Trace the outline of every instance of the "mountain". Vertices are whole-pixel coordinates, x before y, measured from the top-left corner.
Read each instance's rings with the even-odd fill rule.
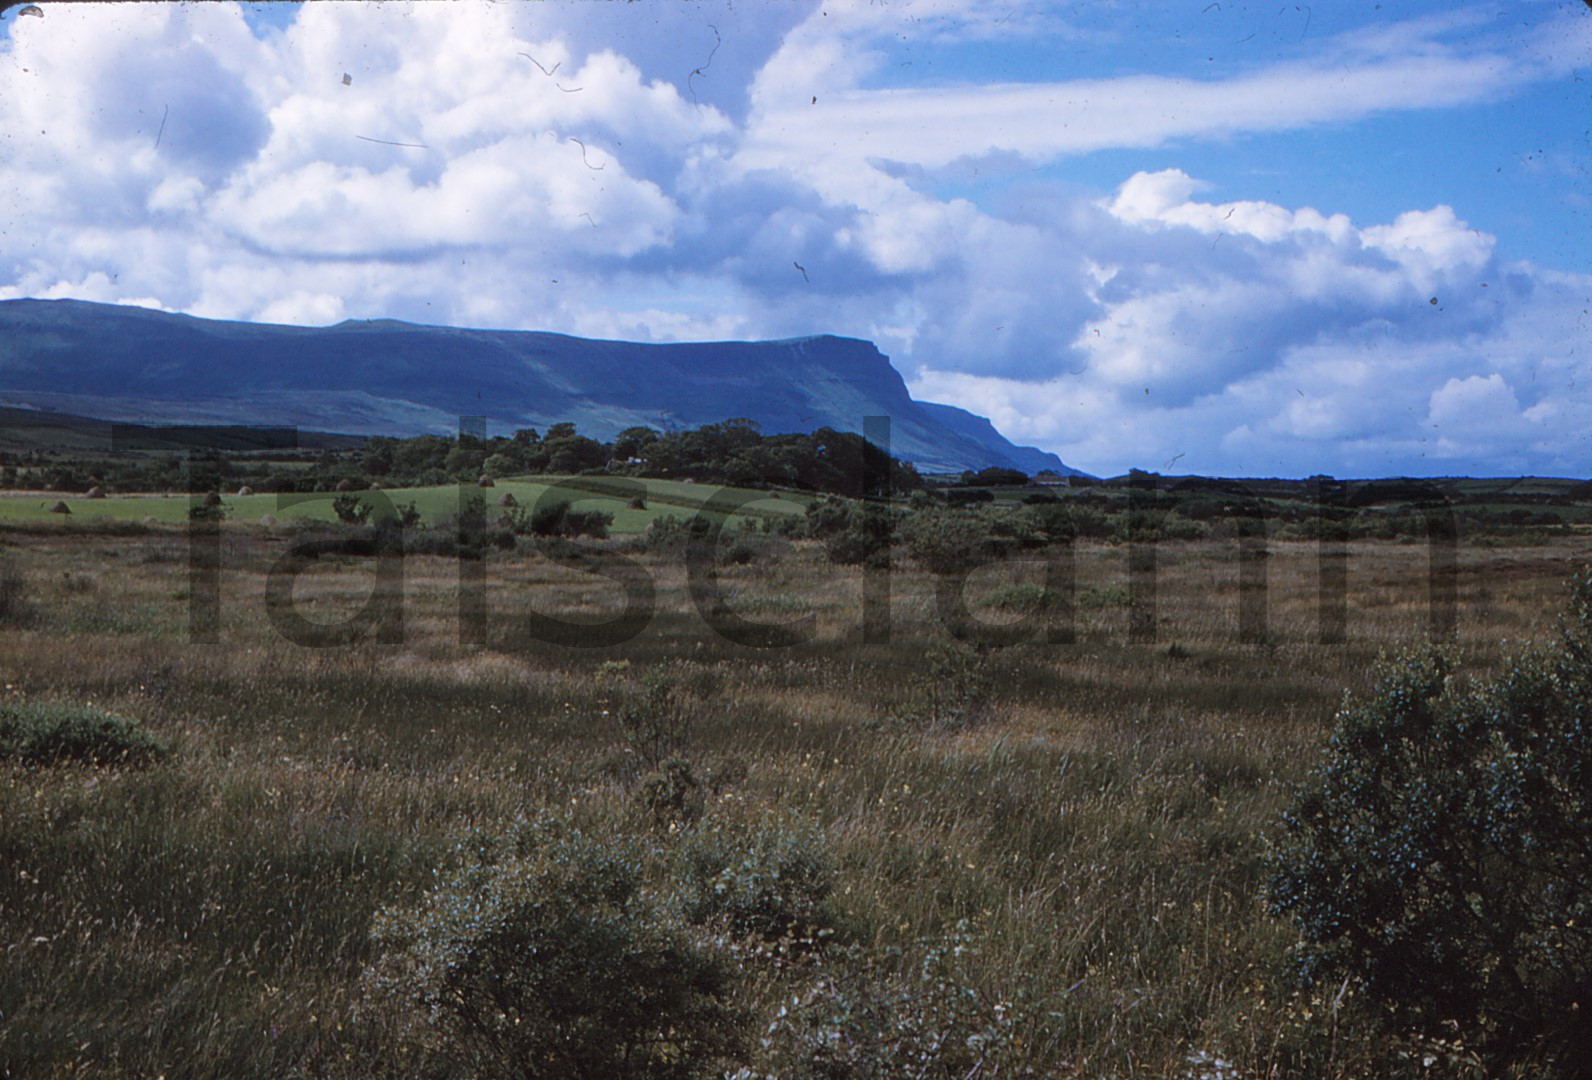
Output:
[[[1087,475],[1060,464],[1060,459],[1054,454],[1031,447],[1014,445],[1003,437],[990,420],[957,407],[938,403],[918,402],[918,407],[947,428],[1005,457],[1013,467],[1031,475],[1047,469],[1065,475]]]
[[[344,322],[328,328],[309,328],[209,320],[140,308],[64,300],[0,300],[0,405],[54,410],[107,420],[148,423],[284,425],[319,431],[400,435],[456,432],[463,416],[483,416],[494,433],[573,420],[583,432],[604,439],[633,424],[671,430],[738,417],[755,419],[765,432],[810,431],[822,426],[859,432],[866,416],[890,416],[892,453],[932,473],[993,466],[1072,472],[1055,455],[1008,443],[987,420],[948,406],[915,402],[886,358],[870,342],[827,335],[779,341],[652,344],[589,340],[552,333],[435,327],[387,320]]]

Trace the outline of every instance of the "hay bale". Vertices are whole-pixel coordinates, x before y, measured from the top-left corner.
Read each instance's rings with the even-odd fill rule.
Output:
[[[381,485],[373,481],[368,485],[368,490],[374,491],[378,491],[382,490]]]
[[[491,488],[495,486],[494,480],[488,475],[483,473],[478,480],[478,486],[482,488]]]
[[[107,496],[102,486],[96,485],[89,488],[86,493],[85,497],[89,499],[102,499]]]
[[[50,509],[50,513],[65,514],[69,514],[72,512],[65,501],[57,501]]]
[[[242,497],[252,496],[256,493],[253,488],[247,485],[244,485],[239,488],[237,492],[237,496]]]
[[[517,507],[519,504],[512,492],[504,492],[498,500],[499,505],[503,507]]]
[[[219,492],[212,491],[207,493],[203,501],[204,507],[213,507],[222,505],[222,498]]]
[[[345,478],[337,483],[335,487],[335,492],[348,492],[356,490],[357,486],[357,482],[350,478]]]

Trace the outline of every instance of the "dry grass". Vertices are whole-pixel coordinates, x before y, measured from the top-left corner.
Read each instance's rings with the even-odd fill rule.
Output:
[[[539,641],[525,629],[526,612],[612,618],[623,598],[613,581],[535,558],[489,560],[483,567],[493,621],[486,646],[459,642],[456,562],[418,557],[405,563],[404,642],[305,649],[282,640],[264,607],[264,585],[285,543],[259,531],[224,530],[219,645],[188,641],[189,569],[180,532],[9,534],[37,618],[0,631],[0,696],[87,701],[138,720],[174,748],[169,759],[143,771],[0,768],[0,1063],[14,1075],[370,1075],[384,1072],[381,1025],[360,1009],[371,913],[423,889],[462,832],[547,807],[570,808],[617,829],[647,830],[630,797],[635,780],[599,669],[605,661],[629,660],[628,679],[659,666],[671,672],[693,723],[683,751],[703,774],[723,770],[707,819],[778,813],[820,825],[838,858],[837,896],[857,941],[908,947],[965,918],[982,943],[982,987],[1035,1002],[1030,1064],[1041,1075],[1201,1075],[1193,1060],[1231,1062],[1234,1075],[1356,1075],[1367,1049],[1288,988],[1284,954],[1292,933],[1262,910],[1265,846],[1293,783],[1309,769],[1344,692],[1364,690],[1375,657],[1426,638],[1425,549],[1394,543],[1350,546],[1346,644],[1319,645],[1314,545],[1276,544],[1268,564],[1266,643],[1237,642],[1237,571],[1230,544],[1164,545],[1159,553],[1155,643],[1132,645],[1124,549],[1089,545],[1077,550],[1077,645],[1014,644],[983,657],[991,689],[974,723],[950,728],[890,720],[924,693],[925,655],[952,644],[935,615],[935,579],[908,567],[893,573],[892,641],[862,644],[862,574],[833,568],[807,543],[779,561],[723,570],[730,611],[771,622],[815,613],[813,640],[775,651],[734,646],[706,628],[680,566],[632,554],[656,586],[657,614],[631,642],[595,650]],[[1480,670],[1498,662],[1505,642],[1550,634],[1569,573],[1592,549],[1582,537],[1551,547],[1462,550],[1457,578],[1459,651]],[[305,617],[335,623],[371,595],[372,563],[327,558],[301,575],[295,593]],[[1014,618],[979,599],[1034,570],[980,571],[964,590],[975,614],[993,623]],[[747,1003],[766,1010],[800,973],[748,972]]]

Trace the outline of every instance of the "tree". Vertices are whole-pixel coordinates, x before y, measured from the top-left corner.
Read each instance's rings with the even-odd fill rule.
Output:
[[[606,448],[595,440],[585,436],[574,435],[567,437],[549,438],[543,442],[549,454],[547,470],[557,473],[576,473],[586,469],[600,468],[606,463],[608,456]]]
[[[398,440],[392,437],[380,436],[372,436],[367,440],[361,462],[361,470],[373,476],[388,476],[393,470]]]
[[[468,435],[461,435],[444,459],[443,468],[451,475],[462,478],[473,478],[479,474],[488,452],[482,440]]]
[[[633,426],[620,431],[614,442],[614,457],[624,460],[642,456],[648,447],[656,443],[660,436],[659,432],[649,427],[641,426]]]

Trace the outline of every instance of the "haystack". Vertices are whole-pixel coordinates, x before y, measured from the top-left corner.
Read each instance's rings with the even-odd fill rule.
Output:
[[[203,501],[203,505],[207,507],[222,506],[222,498],[219,492],[212,491],[207,493]]]
[[[89,488],[86,493],[85,497],[89,499],[102,499],[106,497],[103,487],[96,485]]]
[[[491,488],[495,486],[494,480],[488,474],[483,474],[479,477],[478,486],[485,488]]]
[[[368,490],[374,491],[378,491],[382,490],[381,485],[378,483],[373,481],[368,485]]]
[[[239,488],[237,492],[237,496],[242,497],[252,496],[256,493],[253,488],[247,485],[244,485]]]
[[[350,478],[345,478],[337,483],[335,487],[335,491],[340,492],[348,492],[356,490],[357,486],[357,482]]]
[[[57,501],[50,509],[50,513],[66,514],[70,514],[71,510],[65,501]]]
[[[512,492],[504,492],[498,500],[499,505],[503,507],[518,507],[518,502]]]

